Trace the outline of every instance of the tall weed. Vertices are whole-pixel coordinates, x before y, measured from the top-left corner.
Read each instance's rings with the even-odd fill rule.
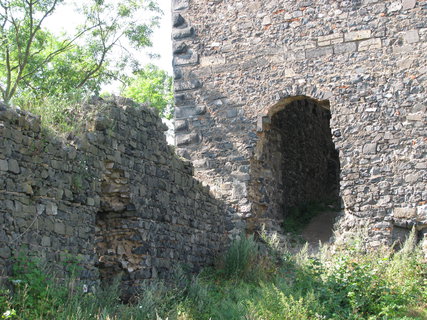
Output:
[[[261,254],[259,244],[254,239],[253,235],[247,237],[243,234],[240,238],[233,241],[224,256],[223,259],[221,271],[221,276],[227,279],[232,279],[250,281],[258,281],[262,275],[262,264],[269,258]],[[266,258],[263,262],[263,258]]]
[[[356,238],[352,245],[333,247],[323,246],[318,254],[310,253],[306,248],[294,256],[287,251],[276,248],[275,252],[264,249],[251,237],[243,237],[233,243],[216,269],[208,268],[194,278],[180,271],[176,276],[176,284],[166,285],[161,282],[153,282],[143,285],[139,296],[130,304],[121,303],[118,282],[108,288],[99,288],[89,293],[83,293],[72,278],[66,282],[53,280],[52,276],[46,274],[38,263],[31,261],[17,262],[15,280],[21,280],[15,284],[15,293],[9,292],[5,289],[0,289],[0,317],[11,319],[43,319],[76,320],[97,319],[108,320],[125,319],[202,320],[219,319],[229,320],[320,319],[343,320],[427,319],[426,265],[422,261],[421,249],[411,237],[398,253],[385,248],[369,252]]]

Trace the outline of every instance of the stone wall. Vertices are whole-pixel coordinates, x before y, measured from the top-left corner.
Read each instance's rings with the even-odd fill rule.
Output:
[[[244,227],[255,211],[247,189],[251,182],[251,164],[259,138],[256,125],[269,118],[269,110],[283,98],[303,96],[320,101],[329,101],[331,115],[330,125],[340,162],[340,193],[345,211],[339,229],[344,232],[366,224],[369,229],[371,246],[388,243],[414,226],[421,232],[427,227],[426,127],[427,75],[427,1],[413,0],[382,1],[372,0],[347,1],[317,0],[302,1],[272,0],[231,1],[173,0],[174,6],[173,26],[175,87],[176,93],[176,142],[179,154],[194,161],[197,177],[209,184],[214,192],[233,208],[229,212],[236,231]]]
[[[131,293],[142,280],[170,277],[174,267],[182,264],[193,270],[211,263],[226,239],[222,205],[210,195],[208,188],[193,178],[193,165],[176,156],[171,146],[167,145],[163,132],[167,129],[156,114],[147,107],[135,107],[133,102],[118,98],[109,101],[95,100],[85,110],[86,127],[81,134],[69,134],[67,139],[60,139],[40,128],[40,119],[24,111],[0,106],[0,277],[9,274],[13,256],[22,251],[42,258],[60,274],[64,274],[69,257],[76,258],[84,269],[80,276],[83,281],[89,283],[120,277],[127,294]]]

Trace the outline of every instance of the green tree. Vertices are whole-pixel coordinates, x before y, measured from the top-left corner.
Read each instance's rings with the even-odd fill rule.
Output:
[[[126,86],[122,93],[123,96],[130,98],[137,102],[142,103],[149,102],[151,106],[159,110],[160,113],[167,118],[171,118],[172,114],[173,95],[172,78],[166,72],[151,64],[149,64],[142,69],[134,73],[134,77],[131,77],[128,81],[128,86]]]
[[[130,55],[125,48],[124,43],[129,44],[136,48],[140,48],[151,45],[149,38],[153,28],[158,24],[158,15],[160,11],[154,1],[142,0],[86,0],[79,11],[85,18],[85,22],[81,25],[73,36],[66,35],[60,39],[43,29],[43,24],[46,20],[64,0],[0,0],[0,92],[5,103],[9,104],[15,95],[30,91],[35,92],[39,95],[65,93],[75,90],[97,91],[102,83],[122,76],[124,67],[132,62]],[[137,13],[152,11],[150,19],[144,21]],[[116,48],[123,49],[119,59],[112,58],[111,54]]]

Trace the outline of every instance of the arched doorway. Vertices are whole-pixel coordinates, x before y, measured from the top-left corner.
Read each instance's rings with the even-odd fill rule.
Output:
[[[255,149],[255,154],[251,161],[251,180],[249,186],[249,196],[252,203],[252,216],[248,223],[249,231],[255,231],[260,225],[264,224],[270,229],[277,229],[287,223],[302,222],[308,223],[314,212],[306,212],[322,206],[337,206],[339,199],[339,175],[340,169],[338,153],[332,140],[330,125],[331,114],[328,101],[319,101],[303,96],[284,98],[269,110],[268,115],[260,119],[258,129],[259,141]],[[333,217],[330,222],[320,221],[319,228],[329,228],[328,232],[332,233]],[[323,235],[327,230],[322,230]]]

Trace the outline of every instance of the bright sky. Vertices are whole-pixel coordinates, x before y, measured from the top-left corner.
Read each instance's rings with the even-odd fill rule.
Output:
[[[140,56],[139,60],[142,65],[149,63],[152,63],[167,71],[172,75],[172,55],[171,32],[171,0],[158,0],[159,5],[164,13],[160,23],[160,28],[155,30],[152,36],[153,47],[147,49],[142,52],[135,53]],[[83,22],[79,20],[78,14],[73,12],[73,9],[68,6],[65,5],[58,7],[54,14],[45,21],[45,27],[55,32],[59,33],[64,31],[72,33],[78,24]],[[148,55],[151,53],[160,55],[160,59],[152,59],[150,62]],[[74,2],[78,4],[81,1],[86,1],[84,0],[75,0]],[[65,1],[69,3],[73,1]]]

